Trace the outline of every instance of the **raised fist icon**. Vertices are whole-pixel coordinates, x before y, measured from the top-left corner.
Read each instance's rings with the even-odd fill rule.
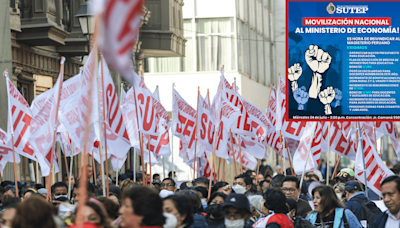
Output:
[[[332,102],[331,106],[334,107],[339,107],[341,104],[342,94],[341,90],[340,90],[337,88],[333,89],[335,90],[335,100],[336,101]]]
[[[303,85],[303,87],[299,88],[296,89],[293,94],[294,98],[298,104],[298,110],[304,110],[304,105],[308,102],[309,98],[309,96],[307,92],[306,93],[306,89]]]
[[[322,74],[329,68],[332,59],[328,52],[326,52],[318,47],[317,45],[310,45],[308,50],[305,53],[305,59],[308,65],[313,72],[316,72]]]
[[[302,68],[299,63],[295,63],[294,65],[289,68],[288,69],[288,78],[291,82],[292,92],[294,92],[298,87],[297,81],[302,74]]]
[[[331,115],[332,113],[331,109],[330,104],[333,100],[335,97],[336,92],[335,91],[333,88],[334,87],[329,87],[319,93],[319,98],[321,102],[322,103],[326,106],[324,107],[325,111],[326,116],[327,115]]]

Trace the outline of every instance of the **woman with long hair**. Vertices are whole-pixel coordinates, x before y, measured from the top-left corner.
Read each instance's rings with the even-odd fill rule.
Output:
[[[171,195],[167,197],[166,197],[163,202],[163,209],[164,215],[167,219],[167,221],[164,227],[171,228],[179,228],[181,227],[186,228],[190,227],[193,223],[194,222],[192,212],[192,207],[188,201],[187,197],[180,195]]]
[[[55,215],[52,205],[42,198],[37,196],[31,196],[18,205],[16,213],[12,223],[12,228],[40,228],[44,227],[49,228],[58,228],[54,219]]]
[[[78,213],[82,213],[84,217],[84,222],[87,223],[91,223],[96,225],[102,228],[110,228],[114,227],[112,226],[106,210],[101,202],[93,198],[88,201],[87,201],[82,209],[83,210]]]
[[[329,186],[322,185],[317,187],[312,190],[313,200],[315,211],[307,215],[306,219],[308,220],[317,227],[334,227],[343,228],[347,227],[356,228],[363,228],[355,215],[354,215],[352,211],[348,210],[338,198],[333,188]]]

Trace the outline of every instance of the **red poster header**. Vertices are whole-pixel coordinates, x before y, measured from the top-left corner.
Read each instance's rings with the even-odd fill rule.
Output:
[[[305,26],[391,26],[392,24],[392,20],[390,17],[380,18],[315,18],[305,17],[307,18],[302,18],[302,25]]]

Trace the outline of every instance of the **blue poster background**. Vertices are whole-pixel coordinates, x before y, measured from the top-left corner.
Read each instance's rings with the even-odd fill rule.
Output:
[[[289,68],[298,62],[302,68],[302,76],[297,80],[298,88],[304,88],[307,92],[310,87],[313,72],[305,61],[305,53],[309,48],[310,45],[318,45],[318,47],[329,53],[332,58],[329,68],[326,72],[322,74],[322,84],[320,92],[330,86],[341,91],[342,95],[340,102],[340,106],[335,105],[336,99],[330,104],[332,112],[327,118],[342,119],[351,116],[371,116],[371,118],[395,118],[396,115],[400,116],[400,109],[396,108],[390,108],[386,109],[378,108],[365,110],[361,111],[351,110],[349,102],[350,97],[349,92],[356,90],[368,93],[379,90],[398,91],[390,97],[395,98],[398,106],[400,103],[400,87],[387,88],[383,87],[357,87],[350,91],[349,83],[349,51],[360,51],[358,50],[349,50],[347,46],[367,46],[367,51],[400,51],[400,42],[391,41],[389,45],[348,45],[347,42],[348,37],[400,37],[399,33],[381,33],[377,34],[369,33],[327,33],[323,34],[319,33],[295,33],[296,29],[301,27],[303,29],[317,26],[302,26],[302,17],[343,18],[359,18],[392,17],[392,27],[396,27],[400,26],[400,2],[388,1],[289,1],[288,4],[288,52],[287,59]],[[324,106],[318,98],[316,99],[309,98],[308,102],[304,106],[304,110],[298,110],[298,102],[294,99],[291,87],[291,82],[286,77],[288,88],[288,115],[289,119],[300,119],[312,116],[326,116],[324,110]],[[368,5],[368,11],[364,14],[353,14],[349,13],[345,14],[328,14],[327,7],[330,2],[336,6],[341,5]],[[367,68],[373,70],[381,69],[386,70],[391,70],[392,73],[400,73],[400,63],[395,61],[394,65],[383,65],[363,66],[363,69]],[[388,26],[318,26],[320,27],[342,27],[346,28],[373,27],[386,27]],[[399,58],[399,55],[380,55],[376,58]]]

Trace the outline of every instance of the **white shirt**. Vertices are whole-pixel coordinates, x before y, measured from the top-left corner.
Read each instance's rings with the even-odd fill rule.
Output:
[[[387,222],[386,220],[385,228],[389,228],[400,227],[400,210],[398,213],[398,218],[396,218],[388,209],[386,212],[388,215]]]

